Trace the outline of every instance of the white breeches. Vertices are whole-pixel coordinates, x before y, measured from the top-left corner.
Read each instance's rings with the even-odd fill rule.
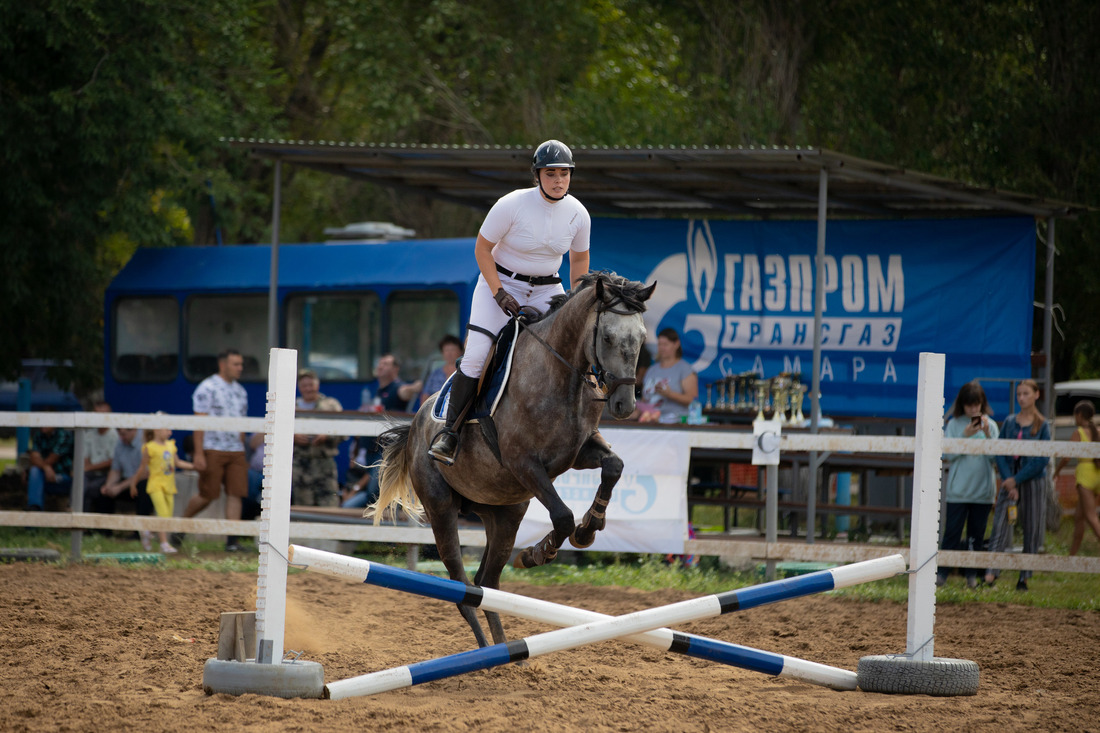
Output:
[[[470,322],[496,335],[510,318],[496,302],[484,277],[479,275],[472,300]],[[562,284],[536,285],[516,280],[499,272],[502,287],[522,306],[530,306],[541,311],[547,311],[552,296],[565,293]],[[460,371],[468,377],[480,377],[492,341],[487,335],[473,329],[468,329],[464,353],[460,363]]]

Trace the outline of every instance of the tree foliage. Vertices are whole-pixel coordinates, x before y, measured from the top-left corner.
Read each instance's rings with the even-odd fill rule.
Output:
[[[983,185],[1096,204],[1100,89],[1093,78],[1100,36],[1100,6],[1086,0],[973,3],[931,0],[917,8],[899,0],[707,3],[702,0],[545,0],[537,4],[448,0],[214,0],[201,6],[150,0],[0,0],[0,138],[9,185],[0,188],[0,294],[6,328],[0,332],[0,373],[14,375],[22,356],[74,359],[78,383],[93,386],[102,370],[102,295],[105,284],[136,246],[268,240],[272,167],[219,144],[220,136],[530,145],[551,136],[589,145],[810,144]],[[284,172],[283,240],[317,241],[324,227],[373,218],[393,221],[426,236],[467,234],[476,229],[479,213],[289,166]],[[1100,225],[1095,215],[1059,224],[1058,298],[1067,315],[1055,347],[1056,376],[1085,375],[1100,361],[1100,331],[1089,311],[1096,300]]]

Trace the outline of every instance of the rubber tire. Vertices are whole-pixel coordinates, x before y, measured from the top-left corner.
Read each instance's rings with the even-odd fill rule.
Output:
[[[283,662],[279,664],[259,664],[251,661],[241,662],[230,660],[212,659],[206,661],[203,672],[203,690],[208,695],[222,693],[234,695],[258,694],[286,698],[321,698],[324,689],[322,664],[306,661]]]
[[[869,692],[904,694],[923,694],[935,696],[953,696],[976,695],[979,685],[979,665],[974,661],[949,658],[934,658],[930,660],[916,660],[903,655],[877,655],[860,658],[857,669],[857,681],[860,689]]]

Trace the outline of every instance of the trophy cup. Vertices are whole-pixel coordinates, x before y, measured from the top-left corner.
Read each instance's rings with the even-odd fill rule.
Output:
[[[789,391],[786,378],[781,377],[777,377],[774,382],[772,395],[774,412],[773,418],[783,423],[787,423],[787,412],[789,404]]]
[[[756,374],[749,372],[740,375],[741,385],[741,400],[738,407],[743,411],[749,411],[754,406],[752,402],[756,387]]]
[[[765,380],[760,380],[755,383],[756,391],[756,406],[758,411],[755,420],[765,420],[765,409],[767,405],[768,384]]]
[[[710,384],[708,384],[706,388],[707,396],[706,402],[704,408],[706,410],[712,410],[712,391],[713,383]]]
[[[792,412],[791,425],[801,425],[805,422],[802,407],[806,389],[805,385],[796,384],[792,396]]]
[[[718,396],[717,409],[723,411],[727,409],[727,401],[725,380],[724,379],[717,381],[718,389]]]

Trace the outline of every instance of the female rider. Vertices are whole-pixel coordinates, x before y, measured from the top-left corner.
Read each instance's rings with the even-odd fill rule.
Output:
[[[498,200],[487,215],[476,238],[475,257],[480,273],[473,295],[464,355],[453,378],[445,426],[435,437],[429,449],[432,458],[447,465],[453,465],[458,445],[456,421],[474,396],[490,346],[502,327],[526,305],[544,311],[553,296],[565,293],[558,272],[564,253],[569,252],[570,280],[572,286],[588,272],[591,218],[584,206],[568,193],[574,164],[570,148],[556,140],[548,140],[537,147],[533,155],[532,169],[536,185],[531,188],[517,189]]]

